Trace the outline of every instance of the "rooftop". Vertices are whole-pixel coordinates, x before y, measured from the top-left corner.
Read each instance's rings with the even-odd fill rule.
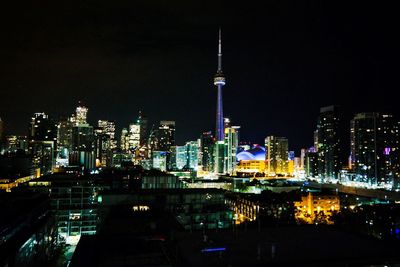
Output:
[[[368,264],[400,263],[400,257],[398,253],[399,246],[395,245],[364,236],[347,233],[332,227],[324,226],[296,226],[292,227],[267,228],[259,230],[253,229],[235,231],[206,232],[208,242],[204,242],[203,234],[198,232],[176,234],[177,241],[182,259],[186,266],[300,266],[364,266]],[[202,252],[205,248],[212,249],[207,252]]]

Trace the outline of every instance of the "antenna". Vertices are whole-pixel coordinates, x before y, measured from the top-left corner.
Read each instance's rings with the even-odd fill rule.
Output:
[[[221,32],[221,28],[219,28],[219,37],[218,54],[218,72],[222,72],[222,43]]]

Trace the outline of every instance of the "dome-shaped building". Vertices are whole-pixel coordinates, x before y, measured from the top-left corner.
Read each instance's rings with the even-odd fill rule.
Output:
[[[260,160],[264,161],[265,159],[265,148],[261,146],[254,146],[254,147],[248,150],[238,153],[236,157],[237,159],[237,161],[246,160]]]

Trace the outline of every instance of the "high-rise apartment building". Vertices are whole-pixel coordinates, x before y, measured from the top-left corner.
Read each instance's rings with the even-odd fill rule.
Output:
[[[214,150],[213,148],[214,156],[214,173],[219,174],[224,174],[224,169],[225,151],[225,146],[224,141],[216,141],[214,145]]]
[[[268,136],[265,139],[266,157],[267,162],[266,171],[268,175],[288,175],[288,158],[289,154],[288,147],[288,139],[284,137]]]
[[[111,138],[109,134],[105,133],[104,129],[99,127],[95,127],[97,128],[94,128],[94,147],[96,162],[96,167],[110,167],[112,164],[113,149],[112,148],[112,142]]]
[[[87,118],[88,108],[85,106],[80,102],[79,102],[78,106],[76,109],[75,117],[74,118],[76,127],[77,126],[87,124]]]
[[[168,153],[170,152],[162,151],[153,151],[152,156],[152,166],[154,169],[158,169],[162,171],[166,171],[167,169],[168,157]]]
[[[75,119],[74,123],[75,125],[72,130],[72,151],[70,154],[70,165],[82,167],[83,169],[88,170],[95,168],[95,161],[96,157],[95,152],[95,139],[94,130],[92,126],[87,123],[87,114],[88,110],[84,105],[79,105],[76,110]]]
[[[305,148],[301,149],[300,156],[300,164],[299,168],[303,170],[304,170],[305,166],[305,159],[307,151],[307,149],[303,149]]]
[[[140,135],[141,133],[140,128],[140,124],[136,123],[133,123],[129,125],[129,136],[128,147],[129,151],[133,152],[137,149],[139,148],[141,140],[140,139]]]
[[[148,139],[147,132],[148,120],[146,116],[140,111],[139,112],[138,118],[136,123],[140,125],[140,146],[143,146],[147,144],[147,137]]]
[[[399,156],[400,152],[399,137],[399,122],[391,115],[375,113],[358,113],[351,122],[351,155],[352,167],[355,172],[357,181],[364,182],[374,185],[381,184],[379,185],[387,184],[394,185],[397,189],[399,182]]]
[[[72,123],[71,118],[66,118],[64,117],[59,120],[57,127],[57,147],[56,166],[68,166],[69,164],[69,155],[72,150],[72,130],[74,126],[73,121]]]
[[[196,140],[198,141],[192,141],[186,142],[187,160],[187,164],[186,164],[188,168],[194,170],[198,170],[199,160],[200,144],[200,140]]]
[[[320,113],[317,126],[317,147],[316,147],[318,154],[318,174],[321,179],[328,180],[337,179],[339,176],[341,168],[342,148],[342,144],[339,132],[340,132],[341,123],[342,117],[337,106],[328,106],[320,108]]]
[[[175,149],[176,156],[175,157],[176,167],[178,170],[182,170],[183,168],[187,168],[187,164],[188,160],[187,157],[188,157],[187,153],[187,149],[186,146],[176,146]]]
[[[239,134],[240,126],[232,126],[228,128],[225,128],[225,140],[224,167],[224,173],[233,174],[234,171],[237,163],[236,160],[236,156],[238,148],[239,140]]]
[[[129,133],[127,128],[123,128],[121,132],[120,145],[120,149],[123,151],[121,152],[127,153],[129,150]]]
[[[51,141],[56,142],[57,140],[57,128],[55,123],[51,120],[47,114],[43,113],[35,113],[31,120],[29,128],[29,138],[30,140],[39,141]]]
[[[215,139],[214,138],[211,131],[207,132],[205,132],[201,134],[200,141],[200,163],[198,163],[202,166],[202,170],[205,171],[209,172],[213,171],[214,165],[214,159],[213,155]]]
[[[154,125],[150,133],[148,141],[148,147],[149,147],[151,151],[170,151],[171,147],[176,145],[175,144],[175,121],[160,121],[160,122],[159,126],[155,129],[154,130]]]
[[[110,120],[99,120],[98,123],[98,128],[102,130],[102,133],[109,136],[110,142],[109,147],[112,151],[113,150],[117,147],[117,144],[115,136],[115,122]]]
[[[82,125],[73,127],[72,136],[72,151],[70,154],[70,165],[74,166],[78,166],[82,167],[87,170],[93,169],[95,166],[95,141],[94,130],[92,126],[88,125]]]
[[[171,146],[175,146],[175,121],[160,121],[160,124],[158,128],[156,136],[157,136],[157,150],[162,151],[170,151]]]
[[[29,153],[32,157],[32,161],[34,168],[39,169],[41,174],[47,174],[52,172],[55,165],[55,153],[57,149],[57,128],[55,123],[49,118],[47,114],[43,113],[35,113],[31,120],[29,128],[29,143],[28,147]]]
[[[304,168],[306,177],[313,178],[317,177],[318,175],[318,153],[313,150],[308,150],[305,154],[305,163]]]

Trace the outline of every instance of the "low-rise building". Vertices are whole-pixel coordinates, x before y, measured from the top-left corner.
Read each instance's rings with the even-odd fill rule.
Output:
[[[138,191],[134,193],[121,193],[105,192],[101,195],[102,201],[100,215],[100,219],[105,217],[112,206],[123,204],[129,204],[133,206],[146,206],[150,208],[172,213],[181,226],[187,230],[197,230],[214,229],[218,228],[225,229],[231,227],[233,220],[233,214],[230,208],[226,205],[225,200],[224,190],[214,189],[153,189]]]
[[[96,233],[97,223],[97,213],[98,201],[97,196],[102,187],[96,184],[93,176],[88,176],[64,175],[52,175],[43,177],[29,182],[29,188],[33,191],[39,191],[49,194],[51,201],[51,208],[55,215],[58,233],[58,242],[76,245],[82,235],[92,235]]]
[[[314,195],[313,193],[309,192],[307,196],[303,196],[301,200],[294,203],[296,208],[296,220],[300,223],[308,223],[306,224],[320,223],[333,224],[333,221],[331,220],[331,216],[340,211],[340,201],[339,196],[335,195]]]
[[[49,261],[53,258],[56,247],[56,227],[54,219],[50,211],[50,201],[47,195],[43,194],[28,192],[12,192],[10,193],[0,193],[0,202],[3,216],[0,216],[0,266],[49,266]]]

